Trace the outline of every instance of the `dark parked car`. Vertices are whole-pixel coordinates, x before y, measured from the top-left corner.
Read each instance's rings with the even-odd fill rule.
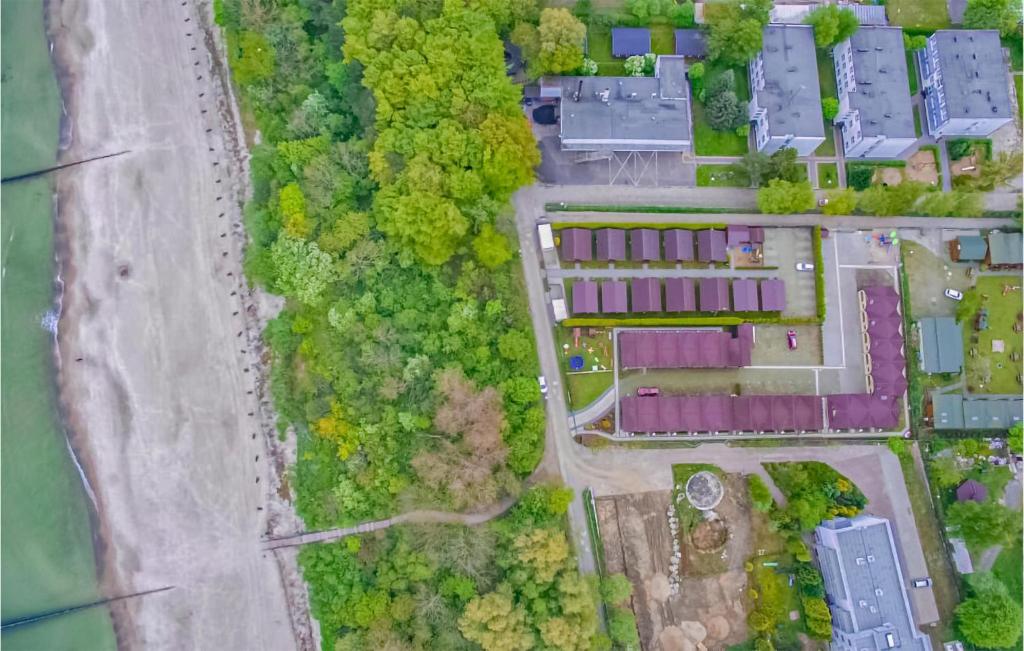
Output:
[[[554,105],[548,104],[547,105],[543,105],[533,110],[532,114],[534,122],[538,124],[551,125],[556,124],[558,120],[556,114]]]

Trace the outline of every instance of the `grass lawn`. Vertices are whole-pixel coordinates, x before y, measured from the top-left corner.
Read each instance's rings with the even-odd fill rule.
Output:
[[[660,24],[656,25],[651,25],[651,45],[653,53],[661,55],[674,55],[675,51],[675,44],[673,27],[667,24]]]
[[[834,188],[838,187],[838,171],[836,163],[817,163],[818,169],[818,177],[820,188]]]
[[[886,4],[888,18],[892,24],[909,28],[934,29],[948,28],[950,25],[946,0],[889,0]]]
[[[1018,72],[1024,70],[1024,51],[1021,50],[1024,48],[1024,43],[1021,38],[1013,37],[1005,37],[1001,39],[1003,47],[1009,49],[1011,60],[1011,67],[1013,71]]]
[[[1014,74],[1014,83],[1020,116],[1024,119],[1024,85],[1022,85],[1024,78],[1021,74]]]
[[[745,172],[733,169],[731,164],[703,164],[697,166],[696,175],[697,187],[741,187],[745,188],[750,186],[750,180]]]
[[[815,151],[815,155],[820,157],[827,156],[835,156],[836,150],[834,139],[834,130],[831,124],[823,119],[824,126],[825,140]]]
[[[705,117],[703,104],[695,100],[692,104],[692,112],[694,131],[694,142],[696,155],[715,156],[741,156],[748,153],[747,137],[737,135],[734,131],[714,131],[707,122]]]
[[[1022,593],[1022,576],[1024,572],[1022,568],[1022,539],[1018,537],[1015,543],[1004,548],[994,564],[992,571],[1009,589],[1010,593],[1017,601],[1021,603]]]
[[[920,112],[916,107],[912,107],[914,122],[915,133],[916,137],[921,137],[922,133],[922,125],[921,121]]]
[[[570,397],[570,404],[575,410],[587,406],[613,384],[612,361],[612,342],[608,335],[609,331],[604,329],[595,329],[594,336],[587,336],[588,328],[581,328],[578,346],[573,334],[574,328],[561,327],[556,329],[557,344],[561,352],[563,368],[566,372],[566,382]],[[584,358],[584,372],[574,373],[569,371],[569,358],[578,355]]]
[[[1003,297],[1003,285],[1018,286],[1022,284],[1019,276],[981,276],[975,288],[964,297],[964,303],[971,302],[979,308],[988,308],[988,329],[981,332],[975,331],[973,314],[962,322],[964,339],[967,385],[970,392],[989,394],[1020,394],[1021,386],[1017,381],[1017,375],[1021,373],[1023,363],[1010,361],[1010,353],[1021,352],[1021,335],[1012,330],[1021,308],[1021,290],[1012,291]],[[1003,340],[1005,348],[1003,353],[992,352],[993,340]],[[977,355],[970,354],[976,350]]]
[[[906,50],[906,61],[908,74],[909,88],[910,95],[916,95],[918,91],[918,81],[916,69],[916,58],[911,50]]]
[[[567,374],[567,382],[570,398],[570,406],[576,410],[583,408],[592,403],[613,384],[613,372],[610,371],[574,373]]]
[[[588,56],[598,64],[598,74],[602,76],[624,76],[624,59],[617,59],[612,57],[611,34],[611,28],[607,26],[591,24],[588,28],[587,40]]]

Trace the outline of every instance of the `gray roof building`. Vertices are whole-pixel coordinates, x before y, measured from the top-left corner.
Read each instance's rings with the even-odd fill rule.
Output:
[[[626,260],[626,238],[625,231],[621,229],[599,229],[596,233],[597,260],[602,261],[621,261]]]
[[[694,258],[694,242],[693,231],[685,229],[670,229],[663,231],[664,248],[665,260],[672,261],[692,261]]]
[[[889,521],[875,516],[861,515],[851,519],[842,518],[826,521],[815,529],[815,549],[821,568],[833,620],[833,636],[830,647],[833,651],[878,651],[891,649],[914,651],[931,651],[930,639],[918,630],[913,618]]]
[[[626,281],[614,280],[606,280],[601,283],[601,311],[604,313],[628,313],[627,292]]]
[[[1024,243],[1021,233],[1008,233],[993,231],[988,234],[988,250],[989,264],[993,266],[1010,267],[1020,267],[1024,261]]]
[[[922,78],[927,132],[936,137],[955,135],[972,136],[985,136],[1013,120],[1006,65],[1003,60],[999,33],[994,30],[939,30],[929,37],[927,47],[916,53]]]
[[[666,312],[691,312],[697,310],[696,294],[694,280],[691,278],[668,278],[665,280]]]
[[[696,28],[691,29],[678,29],[674,30],[675,49],[675,55],[697,58],[705,58],[707,49],[706,38],[703,30]]]
[[[841,128],[845,153],[848,158],[869,158],[878,159],[895,158],[916,142],[913,108],[908,90],[908,78],[902,29],[898,27],[881,27],[867,26],[859,29],[848,39],[833,48],[833,62],[839,97],[840,107],[835,121]]]
[[[1018,396],[991,396],[966,398],[959,394],[942,394],[932,393],[933,422],[934,430],[1007,430],[1015,423],[1024,420],[1024,399]]]
[[[560,231],[561,249],[561,256],[564,261],[588,261],[592,259],[593,250],[592,239],[592,232],[588,229],[571,228]]]
[[[611,29],[612,51],[612,57],[624,58],[636,55],[641,55],[652,52],[651,45],[651,31],[647,28],[616,27]]]
[[[988,247],[985,239],[980,236],[962,236],[955,239],[951,249],[951,257],[956,261],[981,261],[985,259],[987,253]]]
[[[749,106],[749,115],[753,125],[756,148],[769,155],[783,147],[795,148],[800,156],[810,155],[825,140],[813,29],[810,25],[772,25],[765,27],[763,38],[763,48],[748,65],[752,100]]]
[[[960,373],[963,367],[964,355],[962,332],[954,319],[950,317],[937,317],[935,318],[922,318],[918,322],[920,345],[920,362],[922,370],[927,373]]]
[[[632,312],[660,312],[662,309],[661,290],[660,280],[656,278],[636,278],[631,281],[632,301]]]
[[[573,314],[591,314],[598,313],[599,309],[598,304],[598,287],[596,282],[585,280],[578,280],[572,286],[572,310]]]
[[[651,261],[660,260],[660,236],[658,231],[654,229],[634,229],[630,231],[631,257],[632,261]]]
[[[689,88],[686,78],[686,62],[681,56],[658,56],[654,77],[563,77],[541,80],[542,95],[561,98],[560,119],[560,137],[562,150],[589,151],[690,151],[692,145]]]

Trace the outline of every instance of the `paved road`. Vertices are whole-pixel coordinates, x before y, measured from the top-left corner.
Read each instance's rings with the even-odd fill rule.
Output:
[[[585,425],[595,421],[615,406],[615,387],[611,386],[593,402],[583,408],[572,413],[571,418],[573,422],[577,423],[580,430]]]
[[[856,216],[838,217],[826,217],[818,214],[768,215],[745,213],[645,213],[619,212],[560,212],[548,213],[548,220],[555,222],[581,223],[592,222],[640,223],[706,223],[749,224],[758,222],[779,226],[805,226],[822,225],[830,229],[841,230],[863,230],[901,228],[954,229],[982,229],[1012,227],[1017,224],[1013,219],[1003,218],[863,217]]]

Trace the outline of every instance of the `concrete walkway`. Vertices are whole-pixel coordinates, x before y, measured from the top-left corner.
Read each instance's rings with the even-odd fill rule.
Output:
[[[610,387],[594,401],[585,407],[575,411],[570,414],[570,426],[576,429],[581,429],[586,425],[595,421],[615,407],[615,389],[614,385]]]

